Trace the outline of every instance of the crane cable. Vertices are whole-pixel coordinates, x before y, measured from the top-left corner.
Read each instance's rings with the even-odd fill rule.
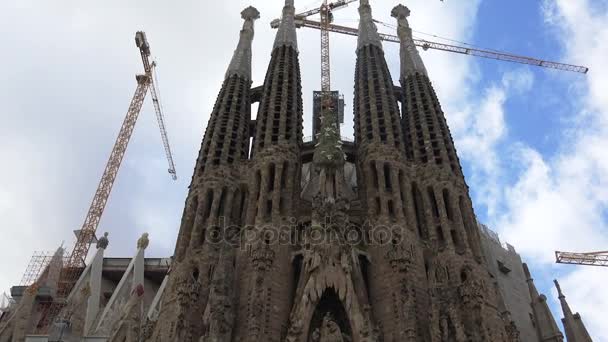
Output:
[[[467,46],[472,48],[500,53],[505,53],[502,51],[498,50],[479,46],[465,42],[449,38],[444,37],[434,34],[427,33],[420,31],[412,29],[412,33],[413,32],[424,35],[443,40]],[[390,24],[374,19],[372,20],[378,24],[379,24],[388,28],[396,30],[398,25]],[[420,39],[424,40],[424,39],[417,37],[412,38]]]

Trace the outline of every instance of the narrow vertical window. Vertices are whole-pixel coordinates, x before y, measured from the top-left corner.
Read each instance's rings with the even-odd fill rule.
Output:
[[[449,192],[445,187],[443,190],[443,199],[447,216],[449,220],[453,220],[453,212],[450,199]]]
[[[412,183],[412,195],[415,211],[416,220],[419,236],[423,239],[427,239],[428,237],[426,226],[426,222],[424,205],[422,199],[422,195],[417,187],[416,183]]]
[[[390,166],[388,163],[385,163],[383,168],[384,174],[385,186],[386,190],[390,191],[392,187],[391,181],[391,177]]]
[[[434,191],[432,187],[428,187],[427,190],[429,198],[432,208],[434,217],[439,218],[439,211],[438,207],[437,202]]]
[[[375,164],[376,163],[372,161],[371,163],[370,161],[370,169],[373,181],[374,187],[376,189],[380,188],[379,187],[378,173]]]

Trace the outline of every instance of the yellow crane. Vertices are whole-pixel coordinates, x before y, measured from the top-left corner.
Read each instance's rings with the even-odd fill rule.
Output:
[[[588,67],[550,61],[493,50],[476,48],[469,46],[464,46],[448,44],[422,39],[414,39],[415,45],[425,50],[432,49],[461,54],[510,62],[525,64],[553,69],[583,73],[588,73]],[[354,36],[358,36],[358,29],[350,27],[332,24],[328,21],[324,21],[324,17],[332,18],[331,11],[343,8],[349,4],[358,0],[340,0],[329,4],[324,0],[323,4],[318,8],[307,11],[296,15],[295,22],[296,26],[317,29],[322,31],[322,45],[321,55],[327,54],[329,57],[329,47],[324,48],[323,41],[326,32],[332,32]],[[385,41],[396,43],[400,43],[399,36],[380,33],[380,38]],[[315,21],[307,18],[318,13],[321,13],[321,21]],[[271,22],[271,27],[277,29],[281,19],[276,19]],[[322,64],[322,68],[328,68],[329,64]],[[375,22],[386,25],[387,24],[377,21]]]
[[[567,264],[587,265],[592,266],[601,266],[608,267],[608,251],[592,252],[569,252],[555,251],[556,259],[556,263]]]
[[[162,106],[159,95],[155,69],[157,64],[150,60],[150,47],[144,32],[138,31],[135,37],[136,44],[140,51],[145,73],[136,76],[137,86],[105,168],[81,229],[76,231],[76,242],[74,248],[61,272],[58,287],[57,296],[49,306],[44,309],[37,327],[40,331],[48,329],[49,324],[57,316],[64,305],[65,300],[83,271],[90,246],[95,238],[95,234],[106,205],[140,112],[146,95],[149,91],[151,96],[160,130],[166,156],[169,166],[168,171],[173,180],[177,179],[175,168],[164,121]]]

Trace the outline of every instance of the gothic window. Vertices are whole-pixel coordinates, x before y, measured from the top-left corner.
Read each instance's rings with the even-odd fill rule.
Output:
[[[417,226],[419,235],[422,239],[428,239],[428,231],[426,226],[426,222],[425,211],[423,202],[422,195],[417,186],[416,183],[412,183],[412,196],[414,204],[416,219]]]
[[[272,162],[269,166],[269,175],[267,180],[268,184],[268,188],[267,189],[268,193],[270,193],[274,190],[275,174],[275,164],[273,163]]]
[[[437,218],[439,218],[439,211],[436,198],[432,187],[427,187],[428,196],[431,203],[432,208],[434,217]]]
[[[367,258],[363,255],[359,254],[358,257],[361,270],[362,277],[365,285],[367,295],[368,293],[369,295],[369,272],[368,268],[369,266],[369,262]]]
[[[286,160],[283,164],[281,179],[281,189],[286,189],[287,181],[288,178],[289,164]]]
[[[450,232],[453,243],[456,248],[456,251],[460,253],[464,251],[464,246],[462,241],[458,233],[455,229],[451,229]]]
[[[240,189],[236,189],[234,192],[232,203],[231,214],[231,219],[229,223],[238,224],[240,224],[240,218],[242,211],[241,207],[243,202],[244,194]]]
[[[378,173],[376,167],[375,162],[373,161],[371,162],[370,163],[370,169],[373,182],[375,190],[376,189],[380,188],[379,187]]]
[[[220,200],[219,198],[219,203],[217,211],[217,218],[219,219],[224,215],[227,189],[225,188],[224,187],[221,191]]]
[[[394,205],[392,200],[388,200],[387,205],[388,203],[388,207],[389,215],[391,218],[395,218],[395,214]]]
[[[203,216],[203,220],[207,220],[208,219],[210,215],[214,197],[214,193],[212,189],[210,189],[207,191],[206,198],[206,204]]]
[[[403,216],[407,218],[407,211],[406,196],[406,192],[404,178],[403,171],[399,170],[398,176],[399,186],[399,192],[402,205]]]
[[[445,245],[445,238],[442,227],[441,226],[437,226],[436,229],[438,241],[441,246]]]
[[[265,219],[268,220],[271,218],[272,212],[272,205],[273,207],[272,199],[267,199],[266,203],[265,212]]]
[[[385,163],[383,168],[384,174],[385,185],[385,189],[390,192],[392,190],[391,177],[390,165],[387,163]]]
[[[461,282],[464,283],[468,278],[468,274],[467,270],[463,268],[460,273]]]
[[[449,220],[453,220],[453,212],[450,199],[449,192],[445,187],[442,192],[443,198],[444,203],[447,216]]]

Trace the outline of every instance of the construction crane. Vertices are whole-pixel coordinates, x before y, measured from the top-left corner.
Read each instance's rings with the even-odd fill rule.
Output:
[[[50,320],[56,317],[65,303],[62,302],[69,294],[84,268],[86,259],[91,243],[95,241],[95,233],[106,205],[141,109],[146,95],[149,89],[151,95],[161,133],[161,137],[169,166],[168,171],[173,180],[177,179],[176,172],[166,131],[155,71],[156,63],[150,60],[150,47],[144,32],[138,31],[135,37],[136,44],[140,51],[145,73],[136,76],[137,86],[134,94],[102,176],[83,224],[80,230],[75,231],[77,237],[74,248],[66,264],[62,270],[58,286],[57,297],[48,310],[42,317],[37,327],[41,329],[46,329]]]
[[[430,41],[423,39],[414,39],[415,45],[425,50],[432,49],[485,58],[524,64],[566,71],[582,73],[586,74],[589,71],[587,67],[550,61],[492,50],[483,49],[465,46],[454,45]],[[295,23],[297,27],[307,27],[324,31],[344,34],[354,36],[358,36],[358,29],[329,23],[325,23],[307,19],[307,17],[323,12],[322,9],[324,5],[329,11],[346,7],[348,4],[358,0],[341,0],[336,2],[328,4],[324,0],[324,4],[318,9],[314,9],[295,15]],[[381,39],[389,42],[400,43],[399,37],[394,35],[379,33]],[[281,19],[276,19],[271,22],[271,28],[278,28]],[[377,20],[376,22],[383,24]]]
[[[608,267],[608,251],[592,252],[581,253],[571,252],[567,252],[555,251],[556,259],[556,263],[567,264],[587,265],[592,266],[603,266]]]
[[[329,27],[331,23],[332,17],[331,9],[328,4],[327,0],[324,0],[322,6],[320,7],[321,21],[321,89],[322,93],[321,104],[321,114],[323,115],[328,111],[332,111],[333,103],[331,93],[330,59],[329,31]],[[347,5],[347,1],[342,1],[344,7]],[[351,2],[355,0],[350,0]]]

